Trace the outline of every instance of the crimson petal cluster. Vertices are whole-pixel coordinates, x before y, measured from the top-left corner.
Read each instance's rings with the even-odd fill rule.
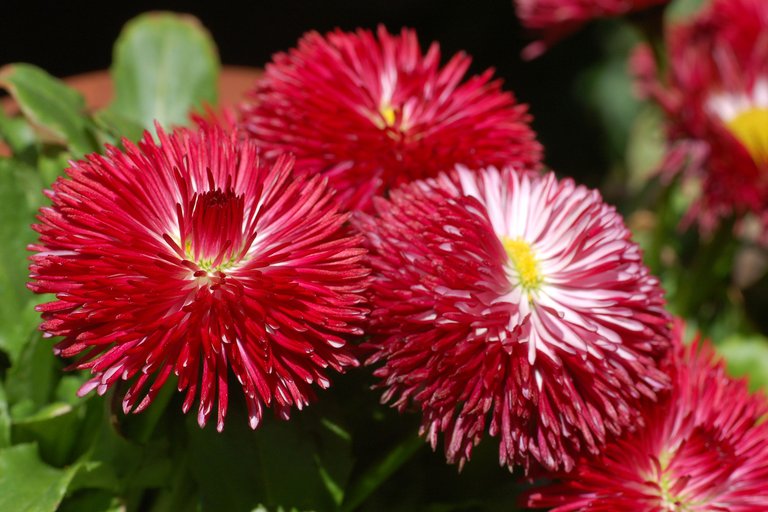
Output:
[[[55,351],[64,358],[79,357],[73,368],[90,370],[93,376],[80,390],[81,395],[95,389],[101,394],[121,380],[132,380],[122,401],[125,412],[144,410],[172,373],[178,376],[177,389],[186,392],[182,410],[187,412],[199,396],[198,421],[203,426],[217,403],[217,430],[223,429],[227,406],[229,370],[237,377],[245,395],[252,429],[258,425],[265,406],[271,406],[285,419],[292,407],[302,408],[313,397],[313,384],[325,389],[330,383],[327,373],[359,365],[346,345],[345,336],[359,334],[366,310],[360,307],[367,274],[360,237],[349,233],[345,225],[348,215],[339,212],[324,178],[294,178],[291,158],[280,157],[270,166],[259,158],[256,146],[211,124],[196,131],[181,129],[169,135],[157,127],[158,145],[148,132],[137,146],[124,140],[125,151],[109,146],[105,156],[95,154],[73,164],[48,192],[52,205],[41,210],[36,230],[40,233],[39,243],[33,247],[30,288],[35,292],[56,294],[55,300],[39,307],[44,320],[41,328],[49,335],[63,337]]]
[[[243,130],[271,155],[288,150],[296,155],[298,168],[309,175],[324,174],[338,191],[342,205],[355,209],[370,210],[372,196],[414,179],[432,177],[461,163],[473,167],[512,165],[522,169],[536,169],[540,166],[541,148],[528,124],[529,118],[524,105],[517,104],[512,94],[501,90],[501,82],[492,80],[492,69],[463,81],[472,60],[463,53],[456,54],[441,68],[439,47],[435,42],[423,54],[414,31],[405,29],[398,35],[389,34],[383,26],[375,34],[367,29],[349,33],[338,30],[324,36],[314,32],[306,34],[295,49],[275,56],[241,112]]]
[[[373,352],[368,361],[384,390],[383,399],[402,411],[413,404],[423,412],[422,431],[434,448],[442,432],[447,460],[464,464],[487,427],[491,435],[500,435],[499,457],[502,465],[522,464],[528,470],[535,460],[549,470],[571,470],[580,452],[597,453],[608,439],[637,424],[640,399],[653,399],[669,380],[656,364],[669,347],[671,333],[659,283],[642,264],[640,251],[616,211],[602,202],[599,193],[549,174],[542,176],[490,168],[478,173],[459,167],[454,173],[406,185],[392,192],[389,200],[376,198],[374,215],[360,214],[354,221],[367,238],[374,275],[370,296],[372,307],[367,348]]]
[[[683,330],[681,322],[677,330],[675,348],[666,369],[672,376],[673,388],[659,404],[647,404],[643,410],[646,427],[609,446],[600,457],[580,461],[575,470],[560,482],[533,492],[528,500],[531,507],[552,507],[553,512],[630,510],[640,512],[664,511],[668,510],[750,512],[768,510],[768,403],[764,395],[750,395],[745,382],[731,379],[710,344],[697,338],[688,346],[683,344]]]

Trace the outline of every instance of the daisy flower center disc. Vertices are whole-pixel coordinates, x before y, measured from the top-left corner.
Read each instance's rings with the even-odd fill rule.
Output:
[[[396,120],[396,111],[390,104],[385,104],[380,107],[379,112],[384,122],[385,127],[394,127]]]
[[[244,216],[244,195],[237,195],[230,189],[226,191],[217,189],[193,196],[191,220],[185,249],[188,255],[204,270],[214,270],[231,265],[238,251],[242,248],[243,240],[242,228]]]
[[[514,239],[504,236],[501,237],[502,244],[513,266],[517,273],[519,283],[526,291],[531,292],[539,289],[542,279],[534,252],[530,245],[525,241],[519,238]]]
[[[756,163],[768,163],[768,108],[762,107],[754,107],[741,112],[727,122],[727,126],[729,130],[746,148]]]

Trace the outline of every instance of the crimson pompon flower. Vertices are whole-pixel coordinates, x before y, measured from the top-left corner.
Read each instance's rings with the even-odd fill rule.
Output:
[[[511,165],[523,169],[539,169],[541,149],[530,126],[526,106],[517,103],[510,92],[502,91],[500,81],[492,79],[492,69],[463,81],[472,59],[460,52],[441,67],[439,46],[435,42],[423,54],[414,30],[405,29],[398,35],[392,35],[381,25],[376,34],[361,29],[351,33],[338,30],[324,36],[314,32],[306,34],[295,49],[275,55],[241,111],[243,129],[270,155],[286,151],[296,154],[298,169],[305,173],[326,175],[338,192],[343,204],[355,209],[370,210],[372,197],[402,183],[448,171],[458,164],[479,167],[489,165]]]
[[[516,12],[524,26],[543,38],[524,49],[524,57],[529,58],[534,58],[542,53],[554,43],[576,31],[586,23],[594,19],[618,16],[659,5],[668,3],[668,0],[515,0]]]
[[[684,511],[699,512],[707,511],[754,512],[768,510],[768,402],[763,395],[750,395],[745,381],[729,378],[722,362],[715,355],[711,345],[697,338],[687,347],[682,342],[682,325],[679,325],[676,346],[669,363],[674,387],[658,404],[649,404],[643,408],[645,427],[610,445],[601,457],[580,461],[575,470],[560,482],[533,492],[530,497],[529,507],[552,507],[553,512],[629,510],[639,512]]]
[[[706,229],[723,217],[751,213],[761,216],[768,216],[768,91],[768,3],[763,0],[714,0],[693,19],[673,26],[667,33],[669,63],[667,75],[660,81],[649,50],[646,46],[635,55],[634,62],[642,90],[658,101],[668,115],[671,150],[665,168],[674,172],[684,169],[701,184],[702,194],[692,213]],[[687,161],[696,165],[680,165]]]
[[[360,238],[344,227],[349,214],[339,212],[323,177],[294,178],[291,158],[280,157],[270,166],[260,159],[255,145],[210,124],[198,132],[183,129],[168,134],[158,127],[159,146],[148,132],[137,146],[124,140],[125,151],[107,146],[106,156],[95,154],[71,164],[66,177],[58,179],[48,194],[53,205],[41,209],[35,229],[40,233],[39,243],[33,246],[30,289],[39,293],[54,293],[57,299],[39,307],[43,315],[42,329],[49,335],[63,337],[54,350],[62,357],[79,357],[73,368],[90,370],[93,376],[80,390],[81,395],[95,389],[100,395],[121,380],[132,380],[122,401],[125,412],[145,410],[172,373],[178,376],[177,389],[186,392],[182,410],[187,413],[199,395],[198,421],[203,427],[217,402],[217,430],[223,429],[228,399],[227,377],[231,368],[245,394],[251,427],[256,429],[266,405],[286,419],[292,407],[303,408],[313,396],[313,384],[325,389],[331,384],[326,373],[358,365],[344,337],[361,334],[360,324],[366,312],[360,305],[368,271],[361,261],[364,256]]]
[[[389,200],[375,200],[376,215],[361,214],[354,220],[367,239],[373,273],[368,349],[373,352],[367,361],[384,391],[382,399],[402,410],[414,405],[423,413],[421,430],[434,449],[442,432],[447,461],[465,463],[487,427],[492,436],[500,435],[499,457],[502,465],[522,464],[527,471],[534,460],[550,470],[571,470],[579,452],[597,453],[609,436],[618,434],[638,420],[637,403],[642,398],[653,399],[668,380],[656,364],[669,346],[670,328],[659,283],[642,264],[640,251],[616,211],[602,202],[599,193],[550,174],[543,176],[489,168],[477,174],[461,166],[452,174],[410,184],[393,191]]]

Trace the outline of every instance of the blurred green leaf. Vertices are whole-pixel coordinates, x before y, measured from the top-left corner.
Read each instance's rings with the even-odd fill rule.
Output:
[[[664,118],[659,109],[649,105],[643,105],[630,128],[626,157],[627,172],[626,187],[636,196],[651,179],[653,175],[658,169],[666,150],[666,139],[663,122]]]
[[[69,161],[73,158],[69,152],[61,151],[48,147],[43,147],[38,156],[36,165],[40,178],[41,182],[44,187],[49,187],[59,177],[65,175],[64,171],[69,165]],[[41,196],[39,190],[34,191]]]
[[[31,228],[36,210],[43,199],[39,177],[31,167],[17,160],[0,159],[0,238],[3,242],[0,246],[0,299],[3,305],[0,309],[0,348],[7,353],[12,363],[16,361],[27,340],[39,321],[39,314],[34,311],[34,306],[41,300],[25,288],[29,273],[27,245],[35,241],[37,235]]]
[[[735,377],[748,377],[751,390],[763,389],[768,393],[768,339],[758,335],[751,336],[731,336],[717,346],[717,350],[726,360],[729,373]]]
[[[0,449],[8,447],[11,441],[10,430],[11,422],[8,407],[7,399],[5,391],[1,383],[0,384]]]
[[[103,139],[101,142],[115,145],[119,145],[120,141],[123,137],[133,141],[139,140],[143,134],[144,128],[140,123],[124,116],[117,112],[108,109],[97,112],[94,116],[94,120],[99,128],[102,130],[101,135]]]
[[[315,512],[309,510],[301,511],[296,508],[290,508],[290,509],[279,506],[275,508],[268,508],[261,504],[255,508],[250,512]]]
[[[0,86],[8,90],[17,102],[22,112],[44,140],[68,146],[78,156],[98,149],[93,132],[93,125],[85,111],[85,103],[83,97],[76,91],[38,67],[28,64],[18,63],[4,66],[0,71]]]
[[[414,434],[392,448],[385,457],[371,465],[352,481],[348,490],[341,511],[350,512],[354,510],[386,480],[406,462],[421,448],[425,445],[425,440]]]
[[[220,65],[216,48],[210,35],[195,17],[186,15],[158,12],[144,14],[129,22],[124,28],[115,45],[111,71],[115,86],[115,100],[102,120],[113,124],[130,138],[137,139],[141,133],[136,133],[134,126],[151,129],[155,120],[163,126],[188,123],[190,110],[201,106],[204,101],[215,105],[217,98],[217,80]]]
[[[28,121],[21,116],[11,117],[5,114],[4,110],[0,107],[0,139],[6,143],[15,157],[21,158],[26,162],[31,163],[33,159],[34,148],[38,142],[33,130]]]
[[[697,13],[708,0],[673,0],[669,5],[665,11],[665,21],[668,23],[678,23],[684,21]]]
[[[22,444],[0,450],[0,510],[19,512],[54,512],[64,496],[71,481],[80,465],[73,465],[63,469],[55,469],[41,462],[37,453],[37,447],[33,444]]]

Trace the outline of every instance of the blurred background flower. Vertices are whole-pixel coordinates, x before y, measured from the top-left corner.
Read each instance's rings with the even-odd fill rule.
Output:
[[[600,1],[590,0],[514,0],[516,7],[516,11],[523,25],[537,35],[541,37],[541,41],[531,44],[525,49],[524,54],[527,58],[533,58],[541,54],[554,43],[576,31],[589,21],[600,18],[623,15],[668,3],[670,0],[604,0]]]

